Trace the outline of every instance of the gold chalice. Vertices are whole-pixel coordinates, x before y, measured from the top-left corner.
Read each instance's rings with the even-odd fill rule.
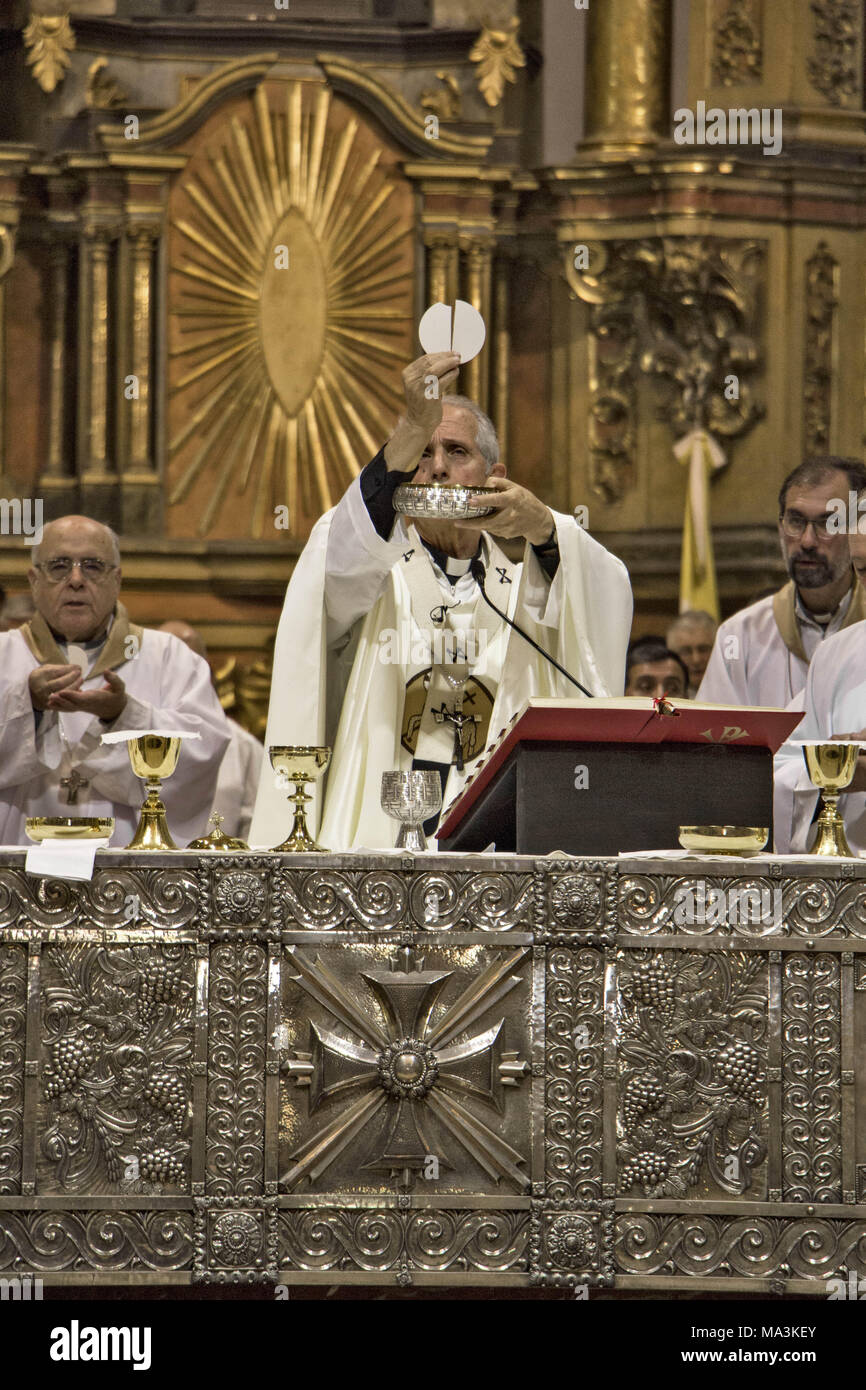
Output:
[[[851,857],[852,853],[846,838],[843,819],[838,809],[838,796],[852,782],[860,750],[859,743],[837,742],[803,744],[803,752],[811,781],[822,792],[822,809],[817,821],[817,836],[810,854],[826,857]]]
[[[296,789],[289,797],[295,808],[293,825],[288,838],[276,847],[273,852],[328,852],[309,836],[304,805],[313,799],[304,789],[306,783],[315,782],[323,775],[330,762],[331,749],[327,747],[295,746],[271,746],[268,751],[272,766],[283,782],[294,782]]]
[[[146,734],[128,739],[127,746],[132,768],[136,776],[145,780],[147,791],[135,836],[125,848],[139,850],[174,850],[178,848],[172,839],[167,826],[165,808],[160,796],[161,780],[175,771],[182,738],[156,734]]]

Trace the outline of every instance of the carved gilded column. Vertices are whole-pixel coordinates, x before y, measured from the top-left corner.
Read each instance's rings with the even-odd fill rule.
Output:
[[[425,306],[435,302],[453,302],[457,296],[459,267],[458,248],[454,235],[446,232],[428,234],[425,240],[427,252],[427,293]]]
[[[71,471],[71,462],[67,457],[64,425],[65,419],[67,370],[66,355],[66,325],[68,302],[69,250],[64,241],[52,242],[49,253],[50,273],[50,352],[48,446],[45,469],[42,482],[58,483],[66,479]]]
[[[492,242],[472,241],[463,252],[464,266],[465,299],[481,313],[490,335],[491,325],[491,314]],[[491,358],[490,346],[486,343],[482,352],[465,367],[463,388],[466,394],[474,400],[486,411],[488,407],[489,392],[488,388],[489,376],[488,365]]]
[[[109,370],[109,269],[111,232],[105,224],[91,224],[84,227],[80,244],[79,287],[79,447],[78,466],[82,511],[100,520],[119,522],[119,504],[114,466],[108,452]]]
[[[124,531],[147,533],[157,529],[160,518],[159,482],[153,450],[154,429],[153,424],[154,395],[151,380],[154,298],[154,249],[159,237],[159,227],[149,223],[133,223],[127,230],[127,242],[125,302],[128,306],[130,329],[124,348],[126,353],[118,397],[121,409],[128,412],[128,431],[121,469],[122,518]]]
[[[12,496],[14,491],[5,469],[6,455],[6,422],[5,407],[7,386],[6,355],[6,321],[5,278],[13,263],[15,248],[15,229],[5,226],[0,226],[0,488],[4,497]]]
[[[32,146],[0,145],[0,497],[11,498],[17,495],[17,486],[6,473],[8,422],[6,416],[7,388],[6,303],[5,280],[14,262],[21,201],[20,186],[29,159],[35,152]]]
[[[587,90],[585,147],[604,147],[613,151],[629,152],[650,146],[669,133],[671,0],[606,0],[601,4],[591,3],[587,13]]]
[[[498,433],[502,458],[507,462],[508,437],[510,348],[510,327],[509,320],[511,263],[505,256],[497,256],[494,265],[492,370],[492,417]]]
[[[130,399],[130,433],[129,472],[151,474],[154,467],[150,444],[150,372],[152,321],[152,273],[153,249],[157,233],[152,227],[132,227],[131,232],[132,334],[130,373],[134,378],[133,393]]]

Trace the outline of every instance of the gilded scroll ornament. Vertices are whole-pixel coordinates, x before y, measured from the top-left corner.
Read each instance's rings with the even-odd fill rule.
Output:
[[[448,72],[441,71],[435,74],[442,87],[438,89],[430,89],[423,92],[420,99],[421,109],[436,115],[439,120],[448,121],[459,120],[462,112],[462,95],[456,78]]]
[[[496,107],[502,99],[506,82],[514,83],[516,79],[516,70],[526,66],[526,58],[517,38],[520,23],[519,18],[513,17],[504,28],[493,29],[487,22],[469,55],[471,62],[478,64],[477,78],[479,87],[486,104],[491,107]]]
[[[806,322],[805,326],[803,416],[805,450],[806,454],[825,454],[830,448],[835,338],[839,287],[839,265],[823,240],[806,263]]]
[[[858,89],[857,57],[862,23],[862,9],[857,0],[809,0],[813,18],[814,50],[808,60],[807,71],[810,83],[834,106],[843,106],[848,99],[856,96]]]
[[[638,372],[654,377],[658,390],[657,417],[669,424],[676,439],[697,428],[717,436],[734,437],[745,434],[764,413],[763,405],[755,400],[749,378],[759,368],[759,318],[764,248],[760,243],[704,237],[665,237],[594,244],[588,269],[576,266],[572,247],[566,247],[565,276],[573,292],[591,306],[590,443],[592,490],[609,502],[620,499],[634,480],[633,437]]]
[[[713,81],[721,85],[727,86],[760,81],[763,73],[763,51],[761,39],[761,0],[721,0],[713,30]]]
[[[123,105],[127,99],[127,94],[121,86],[107,71],[107,58],[99,57],[88,68],[85,99],[88,108],[96,110],[111,110]]]
[[[30,20],[23,32],[23,38],[27,53],[27,63],[33,70],[34,77],[44,92],[51,93],[64,78],[70,63],[69,54],[77,45],[68,14],[31,14]]]

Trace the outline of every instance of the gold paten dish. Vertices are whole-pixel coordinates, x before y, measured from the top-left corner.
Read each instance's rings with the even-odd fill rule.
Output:
[[[76,817],[32,817],[25,820],[25,830],[28,837],[35,842],[51,839],[72,839],[76,840],[102,838],[110,838],[115,826],[115,819],[111,817],[100,818]]]
[[[770,830],[766,827],[729,826],[680,826],[678,835],[680,846],[693,853],[722,854],[741,855],[759,853],[766,845]]]
[[[471,488],[465,486],[406,484],[398,487],[393,495],[393,505],[396,512],[413,518],[466,519],[490,515],[494,509],[486,506],[471,506],[468,501],[472,496],[487,494],[494,496],[498,493],[496,488],[481,486]]]

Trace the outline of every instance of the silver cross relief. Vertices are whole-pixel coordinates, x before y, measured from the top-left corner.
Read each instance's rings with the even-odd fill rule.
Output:
[[[60,779],[60,786],[67,789],[66,804],[71,805],[78,805],[78,790],[89,785],[89,779],[82,777],[77,768],[73,769],[67,777]]]

